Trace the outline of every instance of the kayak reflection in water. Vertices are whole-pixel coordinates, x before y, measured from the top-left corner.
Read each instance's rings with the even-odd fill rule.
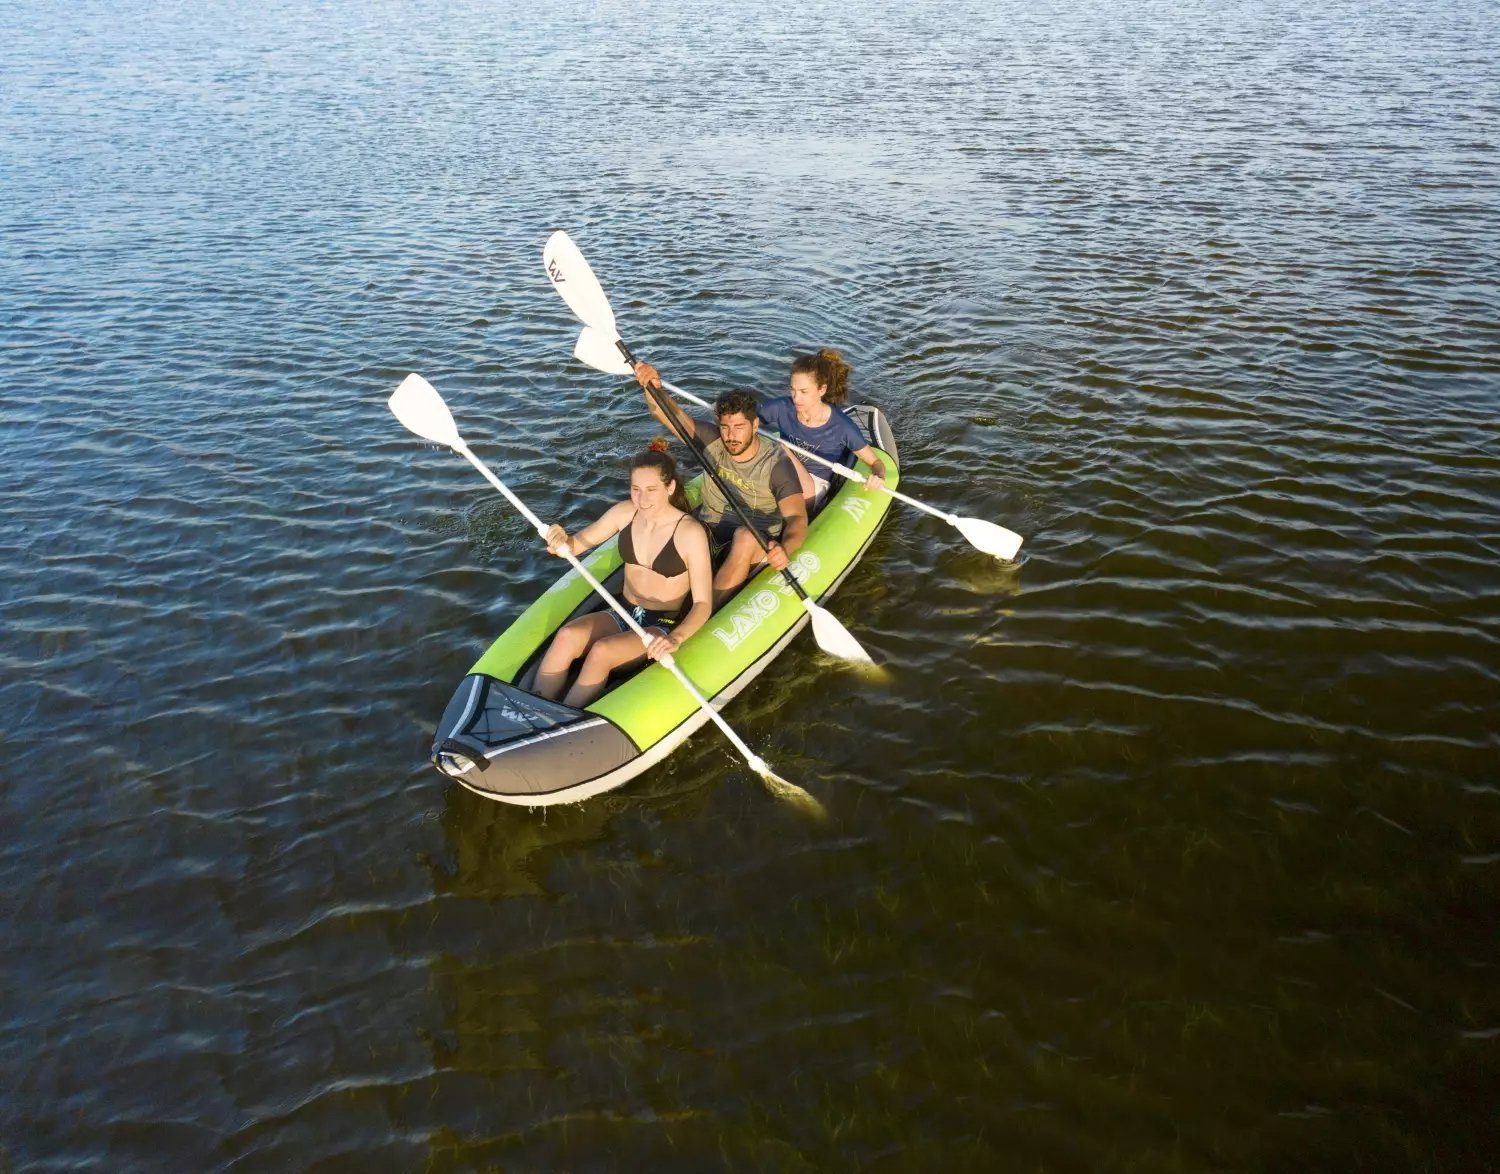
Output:
[[[675,462],[663,449],[651,447],[631,459],[630,498],[613,506],[601,517],[571,537],[560,525],[552,525],[547,535],[548,550],[560,557],[564,546],[577,557],[619,533],[619,550],[624,561],[624,601],[642,628],[655,637],[647,648],[612,610],[591,613],[570,621],[555,635],[538,669],[533,692],[554,701],[562,691],[574,661],[585,659],[563,702],[581,708],[600,695],[611,671],[648,657],[655,660],[671,654],[709,619],[711,609],[712,573],[707,536],[703,526],[689,514]],[[683,608],[690,596],[693,602],[684,615]]]

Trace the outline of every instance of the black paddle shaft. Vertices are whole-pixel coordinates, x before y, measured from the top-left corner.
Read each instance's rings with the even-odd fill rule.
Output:
[[[719,476],[698,436],[689,429],[685,435],[676,425],[672,413],[664,401],[665,392],[647,384],[645,390],[662,412],[669,426],[690,449],[702,469],[716,484],[742,523],[751,533],[764,553],[769,553],[767,540],[733,492]],[[801,599],[807,602],[809,597],[788,567],[781,570],[781,574]],[[633,369],[637,361],[622,339],[616,344]]]

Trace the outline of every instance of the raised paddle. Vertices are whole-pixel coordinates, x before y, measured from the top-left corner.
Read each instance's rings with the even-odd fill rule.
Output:
[[[469,448],[460,435],[447,405],[431,384],[415,372],[406,377],[391,396],[387,404],[398,420],[413,433],[429,441],[448,446],[466,459],[517,509],[545,540],[548,529],[529,509]],[[678,667],[670,655],[660,659],[741,754],[747,763],[779,797],[795,802],[808,811],[821,816],[826,812],[809,793],[779,777],[746,745]],[[629,613],[565,546],[561,552],[578,573],[648,647],[652,640]]]
[[[579,319],[612,338],[622,357],[633,364],[633,357],[615,329],[615,320],[606,295],[585,259],[565,232],[558,230],[550,236],[544,248],[544,266],[553,286]],[[864,649],[835,616],[810,598],[788,567],[779,572],[797,595],[810,618],[815,640],[824,652],[848,661],[866,664],[874,663]],[[767,541],[734,494],[718,475],[697,437],[689,433],[681,436],[706,474],[713,479],[743,524],[755,538],[763,552],[769,551]],[[656,389],[646,388],[647,392],[660,407],[662,402]]]
[[[944,520],[957,529],[976,548],[999,559],[1012,561],[1024,540],[1019,534],[986,520],[959,516],[937,509],[889,487],[882,486],[882,490],[894,498]],[[574,353],[580,361],[602,372],[619,375],[633,375],[633,368],[624,358],[610,334],[587,325],[580,334]],[[839,475],[862,483],[865,479],[854,470],[791,443],[783,438],[775,437],[783,447],[829,468]],[[712,408],[706,401],[664,380],[663,385],[668,391],[704,408]]]

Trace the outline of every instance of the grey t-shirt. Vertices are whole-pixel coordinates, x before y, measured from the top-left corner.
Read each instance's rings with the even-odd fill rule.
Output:
[[[750,516],[766,530],[776,529],[782,521],[778,500],[801,493],[800,484],[795,469],[782,448],[765,437],[757,437],[759,449],[750,461],[735,461],[728,453],[720,438],[717,425],[693,420],[697,436],[706,449],[710,463]],[[705,479],[698,517],[707,524],[714,525],[729,515],[736,517],[729,503],[712,479]]]

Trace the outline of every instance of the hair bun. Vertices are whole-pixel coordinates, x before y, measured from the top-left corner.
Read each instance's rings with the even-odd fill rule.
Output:
[[[658,435],[651,440],[647,447],[651,451],[664,453],[668,452],[669,447],[669,443],[666,437]]]

